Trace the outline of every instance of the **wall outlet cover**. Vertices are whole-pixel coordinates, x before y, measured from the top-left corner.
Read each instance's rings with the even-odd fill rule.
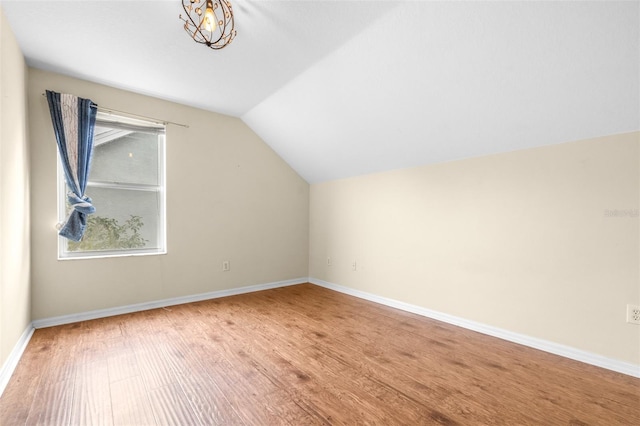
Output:
[[[628,304],[627,307],[627,322],[630,323],[635,324],[639,324],[640,326],[640,306]]]

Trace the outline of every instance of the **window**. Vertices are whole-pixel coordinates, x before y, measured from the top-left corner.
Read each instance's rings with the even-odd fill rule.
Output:
[[[88,216],[88,223],[83,239],[78,243],[59,237],[59,259],[154,254],[166,254],[165,220],[165,128],[160,124],[98,112],[94,134],[93,158],[85,194],[93,200],[96,212]],[[59,221],[64,221],[70,208],[66,199],[67,188],[59,161],[58,163],[58,190]]]

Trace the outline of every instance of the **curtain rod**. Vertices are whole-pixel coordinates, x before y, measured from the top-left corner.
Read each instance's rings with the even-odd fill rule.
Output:
[[[147,120],[151,120],[165,124],[170,124],[186,128],[189,128],[189,125],[159,119],[142,115],[127,112],[115,109],[102,107],[96,104],[97,109],[107,113],[116,113],[125,114],[134,117],[142,118]],[[46,97],[45,93],[40,94],[44,97]]]

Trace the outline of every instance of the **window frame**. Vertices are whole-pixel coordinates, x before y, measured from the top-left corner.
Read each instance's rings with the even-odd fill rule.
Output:
[[[91,180],[91,170],[89,174],[86,192],[90,197],[91,188],[99,188],[154,192],[158,194],[158,207],[159,211],[158,224],[158,248],[135,248],[116,250],[82,251],[68,251],[68,239],[58,235],[58,260],[90,259],[120,257],[162,255],[167,254],[166,221],[166,124],[153,121],[136,119],[114,113],[98,111],[95,125],[123,129],[131,129],[142,132],[156,133],[158,140],[158,185],[102,182],[95,182]],[[57,149],[57,193],[58,223],[64,222],[67,216],[66,195],[68,191],[63,170]]]

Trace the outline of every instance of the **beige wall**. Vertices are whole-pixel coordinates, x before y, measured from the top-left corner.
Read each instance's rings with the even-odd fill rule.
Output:
[[[637,211],[639,207],[639,132],[479,158],[357,177],[309,186],[260,140],[241,120],[34,69],[28,71],[30,164],[28,160],[24,94],[26,71],[24,61],[3,16],[0,73],[0,232],[0,361],[4,361],[30,320],[308,276],[636,364],[640,363],[640,327],[625,323],[625,304],[640,304],[639,228],[637,215],[607,216],[606,211]],[[189,129],[169,125],[167,134],[168,254],[163,256],[58,261],[56,254],[56,149],[45,99],[41,95],[46,88],[93,99],[103,106],[189,124]],[[231,260],[232,271],[221,272],[221,261]],[[31,248],[29,244],[29,187],[31,191]],[[33,309],[30,313],[30,278]]]
[[[312,185],[310,200],[310,276],[345,286],[627,362],[640,364],[640,326],[626,323],[626,303],[640,304],[639,249],[639,132],[478,158],[389,172]],[[628,216],[608,217],[606,210],[632,210]],[[351,262],[357,261],[357,271],[352,271]],[[327,267],[327,257],[331,257],[332,265]]]
[[[29,69],[29,123],[31,140],[32,200],[32,264],[33,320],[37,319],[251,285],[304,277],[308,275],[308,224],[309,186],[239,119],[197,109],[35,69]],[[167,255],[86,260],[57,261],[56,206],[56,146],[46,101],[42,94],[46,89],[73,94],[90,99],[102,106],[190,125],[188,129],[172,125],[167,126]],[[222,260],[231,261],[231,272],[221,272]]]
[[[30,289],[29,191],[29,171],[26,114],[26,66],[21,51],[0,8],[0,367],[4,364],[22,334],[30,324]]]

